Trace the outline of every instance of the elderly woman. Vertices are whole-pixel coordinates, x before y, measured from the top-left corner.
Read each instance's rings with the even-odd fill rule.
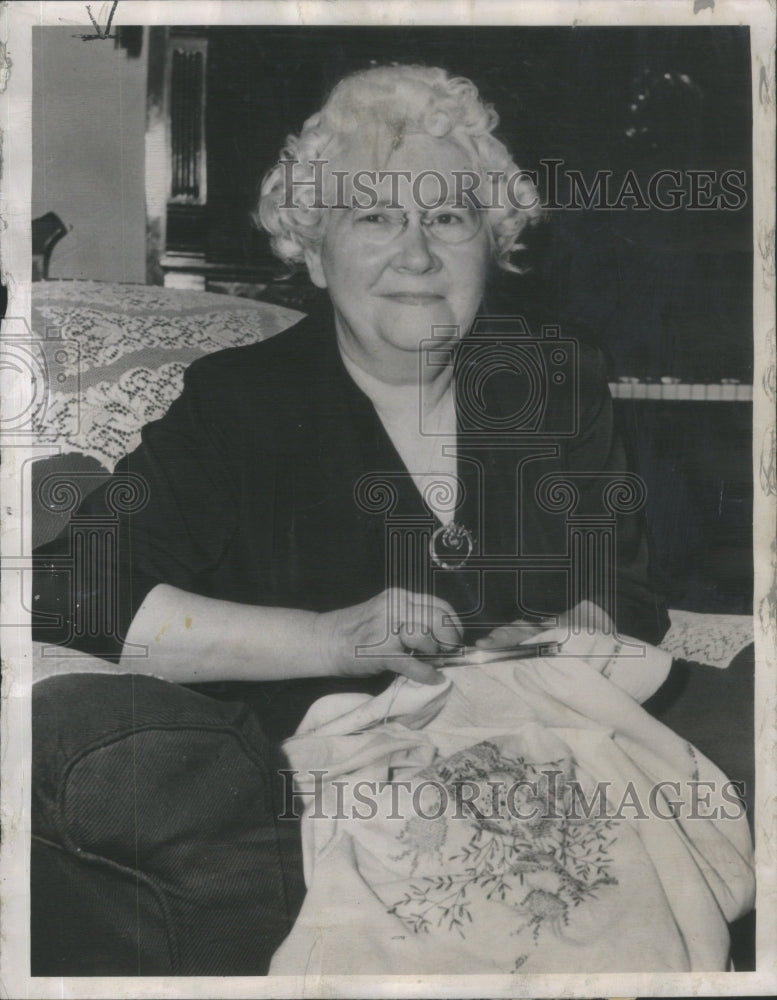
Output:
[[[567,522],[553,502],[551,484],[572,474],[581,511],[600,514],[602,483],[625,469],[601,366],[592,352],[560,340],[555,347],[530,336],[518,318],[489,324],[484,296],[490,267],[510,267],[522,230],[538,216],[536,193],[493,132],[498,120],[470,82],[437,69],[398,66],[368,70],[342,80],[263,183],[259,216],[281,258],[306,267],[313,282],[328,293],[329,307],[268,342],[215,354],[190,366],[182,395],[163,419],[145,427],[142,444],[114,472],[143,479],[148,502],[120,522],[115,630],[95,621],[77,629],[80,649],[119,663],[120,678],[80,674],[41,683],[35,720],[37,885],[44,884],[59,910],[46,918],[37,894],[38,971],[233,973],[262,971],[298,906],[298,862],[274,818],[271,746],[290,734],[314,699],[337,690],[380,691],[397,672],[425,685],[439,681],[436,657],[474,640],[486,649],[525,641],[550,624],[547,635],[606,664],[614,649],[616,631],[656,643],[667,623],[648,581],[646,546],[640,519],[628,513],[616,519],[615,601],[607,572],[581,574],[567,554]],[[61,633],[40,627],[39,639],[66,642],[91,605],[88,587],[73,591],[56,558],[68,541],[62,539],[38,553],[35,610],[60,616]],[[89,497],[78,516],[101,516],[108,487]],[[85,929],[104,940],[104,955],[86,947]],[[202,693],[247,701],[252,707],[205,698]],[[110,896],[113,932],[106,932],[105,897]]]

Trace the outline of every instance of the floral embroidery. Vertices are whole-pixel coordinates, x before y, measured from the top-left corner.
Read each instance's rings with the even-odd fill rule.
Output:
[[[399,861],[407,857],[411,859],[411,873],[414,874],[422,858],[432,857],[442,863],[443,859],[442,851],[447,835],[447,823],[444,816],[440,816],[437,821],[431,821],[419,816],[414,816],[408,819],[398,838],[400,842],[406,842],[409,846],[398,855],[392,856],[392,860]]]
[[[473,922],[472,905],[475,900],[500,903],[516,911],[515,935],[528,930],[536,943],[544,928],[557,932],[568,923],[570,910],[594,898],[603,887],[616,885],[610,849],[615,839],[612,818],[581,818],[570,809],[574,771],[570,761],[552,761],[538,764],[504,754],[494,742],[484,742],[419,773],[419,779],[437,779],[461,807],[454,819],[414,817],[406,821],[400,839],[407,847],[394,861],[409,857],[413,876],[421,860],[436,857],[446,872],[414,878],[404,893],[388,909],[417,934],[441,927],[465,937],[467,924]],[[472,833],[459,850],[444,852],[453,823],[466,822]],[[523,955],[516,968],[525,962]]]
[[[686,748],[693,765],[693,769],[691,779],[694,783],[699,780],[699,763],[697,753],[695,747],[690,742],[686,741]]]

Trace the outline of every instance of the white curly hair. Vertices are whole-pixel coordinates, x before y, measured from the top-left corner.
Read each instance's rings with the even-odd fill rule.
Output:
[[[304,263],[305,249],[321,245],[328,211],[310,182],[316,177],[315,161],[332,164],[344,159],[355,142],[372,141],[377,163],[385,163],[407,132],[419,132],[456,142],[464,151],[489,194],[486,216],[495,262],[505,270],[520,271],[508,260],[513,252],[524,248],[519,239],[523,229],[541,216],[538,194],[528,176],[516,165],[505,145],[492,134],[500,119],[494,109],[481,101],[476,86],[467,78],[450,76],[444,69],[412,65],[393,65],[367,69],[341,79],[322,108],[305,122],[299,136],[289,135],[278,162],[263,179],[256,220],[269,234],[274,253],[287,264]],[[288,197],[289,160],[294,163],[294,199]]]

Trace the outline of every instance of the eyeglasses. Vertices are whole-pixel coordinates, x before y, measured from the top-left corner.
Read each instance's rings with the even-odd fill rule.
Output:
[[[453,245],[463,243],[473,238],[481,228],[482,212],[472,207],[454,207],[444,206],[437,210],[422,212],[420,222],[429,238],[447,245]],[[376,245],[387,244],[406,231],[409,222],[407,213],[404,209],[383,208],[357,209],[353,210],[351,222],[353,231],[365,244]]]

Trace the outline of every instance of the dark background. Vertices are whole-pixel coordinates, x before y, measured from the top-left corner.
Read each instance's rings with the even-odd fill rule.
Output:
[[[254,229],[250,217],[260,176],[274,164],[288,132],[297,132],[342,75],[373,63],[412,62],[441,66],[474,80],[485,100],[495,105],[501,120],[498,132],[522,168],[540,171],[540,160],[557,159],[591,179],[596,171],[612,170],[615,190],[628,170],[635,170],[644,188],[650,175],[660,169],[744,170],[750,180],[751,144],[749,33],[747,28],[314,28],[209,28],[208,33],[207,131],[208,166],[207,259],[273,267],[266,237]],[[751,214],[749,201],[740,211],[557,211],[534,237],[527,260],[534,268],[526,280],[502,278],[500,290],[511,305],[519,302],[550,322],[570,323],[608,349],[618,374],[660,377],[669,374],[698,381],[717,381],[721,376],[748,379],[751,373]]]

